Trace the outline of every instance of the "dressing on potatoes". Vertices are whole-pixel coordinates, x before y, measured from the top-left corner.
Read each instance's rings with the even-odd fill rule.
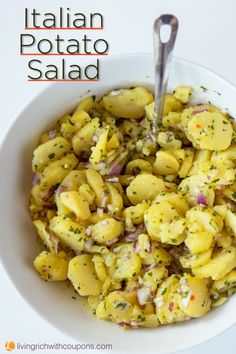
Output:
[[[191,106],[190,98],[193,90],[187,86],[179,86],[165,97],[163,124],[157,137],[150,133],[154,105],[152,93],[145,87],[113,90],[98,100],[91,96],[84,98],[74,112],[67,114],[59,119],[53,130],[42,135],[33,155],[32,169],[34,173],[30,205],[30,212],[43,248],[34,261],[34,267],[45,281],[70,281],[78,294],[85,298],[94,315],[100,319],[112,321],[127,329],[135,327],[151,327],[178,322],[205,315],[212,308],[223,304],[236,288],[236,184],[235,171],[236,149],[235,134],[230,116],[210,104]]]

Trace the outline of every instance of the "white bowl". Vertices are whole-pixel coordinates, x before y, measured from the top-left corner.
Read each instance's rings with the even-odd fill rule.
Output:
[[[76,301],[71,299],[72,291],[63,284],[53,284],[42,281],[33,269],[32,263],[38,249],[34,230],[28,212],[29,193],[31,186],[31,162],[33,149],[36,145],[39,134],[48,129],[53,122],[63,114],[73,109],[83,94],[100,94],[109,89],[130,85],[143,84],[149,86],[153,86],[153,59],[151,55],[136,54],[134,55],[117,56],[102,61],[101,70],[101,81],[97,83],[68,83],[52,84],[32,101],[15,120],[8,132],[2,144],[0,151],[1,170],[0,177],[1,194],[0,215],[0,253],[2,261],[9,276],[21,295],[42,317],[64,333],[82,343],[111,343],[113,347],[113,353],[168,353],[185,349],[205,341],[220,333],[235,322],[236,314],[236,296],[232,297],[227,303],[211,312],[202,318],[175,325],[161,327],[157,329],[144,329],[128,331],[121,330],[117,325],[94,318],[88,309]],[[193,98],[194,102],[203,103],[209,101],[224,109],[228,108],[231,114],[236,117],[236,88],[224,79],[204,68],[181,59],[174,59],[169,84],[169,90],[180,84],[191,85],[195,90]],[[200,87],[207,87],[206,91]]]

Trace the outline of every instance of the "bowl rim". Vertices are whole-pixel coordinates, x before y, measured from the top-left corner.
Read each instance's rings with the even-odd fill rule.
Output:
[[[74,340],[75,342],[76,338],[68,331],[66,331],[55,325],[51,318],[51,316],[46,313],[41,313],[38,308],[34,303],[33,299],[29,297],[25,297],[23,293],[15,284],[14,277],[9,269],[7,263],[3,262],[2,252],[0,249],[0,261],[7,276],[13,288],[16,292],[23,300],[39,317],[45,321],[52,327],[57,331],[65,336]],[[53,81],[44,88],[31,99],[26,102],[12,120],[8,127],[4,130],[0,143],[0,162],[3,157],[4,151],[4,146],[7,141],[9,133],[13,129],[16,122],[28,109],[31,106],[49,91],[56,85],[68,85],[72,83],[68,82],[57,82],[53,83]],[[228,86],[232,90],[236,90],[236,85],[228,79],[214,71],[203,65],[197,63],[191,60],[185,59],[180,57],[174,56],[172,61],[186,65],[193,68],[199,68],[203,72],[216,78],[220,81]],[[236,324],[236,320],[224,324],[224,328],[221,327],[215,330],[214,334],[207,338],[201,339],[189,346],[182,345],[182,347],[176,351],[177,350],[172,349],[164,353],[177,353],[181,351],[194,348],[203,343],[209,342],[222,333],[231,327]],[[153,57],[153,53],[146,53],[139,52],[135,53],[121,54],[111,55],[108,57],[100,59],[102,63],[109,61],[116,61],[120,59],[130,59],[140,57]],[[85,66],[86,62],[81,66],[81,67]],[[117,354],[119,352],[113,351]],[[79,343],[83,343],[82,341]]]

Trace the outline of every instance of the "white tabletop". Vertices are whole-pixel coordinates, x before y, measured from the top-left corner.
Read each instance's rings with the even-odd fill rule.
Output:
[[[146,1],[134,0],[71,0],[63,1],[53,0],[49,2],[45,0],[9,0],[0,2],[1,50],[1,90],[0,94],[1,106],[0,131],[0,143],[8,127],[21,109],[36,95],[50,83],[27,83],[27,77],[28,71],[27,66],[28,58],[19,56],[19,35],[23,32],[24,22],[24,7],[35,8],[42,12],[54,11],[60,6],[66,6],[78,13],[101,12],[105,19],[105,28],[101,36],[110,42],[110,54],[141,52],[152,52],[152,24],[154,19],[162,13],[173,13],[179,18],[180,26],[175,55],[197,62],[219,73],[236,84],[236,73],[235,64],[236,60],[235,39],[235,20],[236,4],[235,0],[200,0],[196,1],[182,0],[150,0]],[[63,335],[37,315],[21,297],[11,283],[0,262],[1,295],[0,308],[0,350],[3,347],[5,340],[14,340],[22,343],[55,342],[73,343],[73,340]],[[225,352],[229,354],[235,353],[234,342],[235,325],[219,336],[206,343],[181,353],[185,354],[200,354],[207,353],[221,354]],[[99,33],[91,33],[90,37],[99,38]],[[68,38],[74,34],[62,33]],[[55,36],[55,33],[47,33],[47,36]],[[57,352],[50,349],[50,353]],[[81,63],[85,60],[81,59]]]

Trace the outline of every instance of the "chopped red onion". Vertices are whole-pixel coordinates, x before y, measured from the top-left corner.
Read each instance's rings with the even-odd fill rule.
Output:
[[[103,209],[101,208],[97,208],[97,212],[98,216],[102,217],[103,215]]]
[[[219,186],[220,191],[221,190],[223,190],[227,187],[226,186],[222,184],[222,185]]]
[[[92,233],[92,229],[91,224],[90,227],[89,225],[85,231],[86,235],[90,236]]]
[[[133,251],[134,253],[137,249],[138,244],[138,240],[136,240],[138,239],[134,240],[133,245]]]
[[[147,248],[148,253],[151,253],[152,249],[152,245],[150,237],[149,239],[149,243],[148,250]]]
[[[99,137],[101,133],[101,131],[97,129],[93,135],[92,139],[95,143],[96,142],[99,140]]]
[[[128,242],[137,240],[138,236],[136,233],[129,233],[131,234],[127,234],[124,238],[125,241]]]
[[[204,112],[208,112],[208,109],[206,108],[202,108],[204,109],[200,109],[192,111],[192,114],[193,116]]]
[[[104,170],[106,167],[106,163],[102,161],[100,162],[99,162],[97,166],[98,166],[99,170]]]
[[[118,163],[117,165],[114,165],[108,174],[109,175],[119,175],[121,173],[123,166]]]
[[[221,234],[220,232],[219,234],[217,234],[214,238],[214,239],[216,242],[219,238],[220,240]]]
[[[137,290],[137,285],[131,287],[125,290],[128,292],[129,293],[133,292]]]
[[[109,221],[107,220],[103,220],[105,221],[102,221],[101,225],[104,227],[108,226],[109,225]]]
[[[143,287],[143,288],[137,290],[137,295],[138,301],[140,305],[145,305],[146,303],[149,299],[151,295],[151,289],[147,287]]]
[[[59,195],[67,190],[66,189],[65,187],[60,185],[55,191],[56,194]]]
[[[42,175],[38,173],[34,173],[32,177],[32,184],[33,186],[37,184],[40,180],[41,176]]]
[[[160,246],[160,243],[158,241],[154,241],[153,243],[152,241],[152,247],[155,248]]]
[[[128,152],[123,149],[125,148],[118,149],[116,157],[107,165],[105,169],[106,173],[105,174],[109,176],[115,175],[113,176],[115,176],[120,174],[122,170],[124,163],[125,163]]]
[[[147,137],[150,141],[155,142],[156,140],[155,136],[149,132],[148,134],[147,132]]]
[[[129,326],[127,327],[131,327],[131,324],[123,321],[121,322],[119,322],[118,325],[123,328]]]
[[[137,228],[137,230],[140,234],[141,233],[145,230],[145,228],[144,224],[139,224]]]
[[[123,246],[117,246],[117,247],[113,249],[113,253],[116,253],[120,251],[122,247]]]
[[[126,227],[125,230],[127,233],[134,233],[136,230],[135,226],[134,228],[132,228]]]
[[[92,167],[90,166],[92,165],[88,162],[81,162],[82,165],[86,168]]]
[[[189,249],[186,245],[185,243],[183,246],[184,251],[190,252],[189,251]]]
[[[90,239],[85,242],[85,247],[86,249],[90,249],[92,246],[94,242],[92,239]]]
[[[124,257],[124,259],[128,260],[132,257],[128,254],[125,254]]]
[[[163,297],[161,296],[156,298],[155,297],[154,302],[157,308],[161,308],[164,304]]]
[[[58,254],[59,250],[59,241],[55,235],[51,232],[49,232],[49,234],[54,246],[55,253]]]
[[[107,207],[108,212],[112,213],[113,212],[113,208],[112,204],[108,204]]]
[[[122,217],[116,216],[113,218],[118,221],[121,221],[122,219]],[[110,212],[112,210],[109,210],[109,206],[111,206],[110,203],[107,207]]]
[[[197,197],[197,203],[200,204],[207,206],[208,205],[204,194],[201,192],[200,192]]]
[[[108,245],[108,246],[113,244],[117,242],[117,241],[120,239],[116,238],[108,241],[106,241],[106,245]]]
[[[47,191],[41,194],[41,199],[46,202],[48,201],[51,196],[52,198],[52,194],[53,195],[55,190],[53,186],[52,188],[51,188]]]
[[[53,130],[49,132],[49,139],[51,140],[55,138],[57,134],[57,130]]]
[[[107,178],[106,181],[107,182],[115,183],[119,182],[119,178],[117,177],[109,177],[111,178]]]
[[[101,208],[105,208],[108,198],[109,194],[109,193],[105,191],[102,193],[101,202],[100,208],[101,206]]]
[[[159,265],[155,263],[150,265],[149,265],[144,269],[144,273],[145,273],[151,270],[152,269],[156,268],[156,267]]]
[[[171,249],[169,252],[169,254],[171,254],[174,258],[178,260],[180,258],[181,254],[175,249]]]
[[[139,323],[137,321],[133,320],[132,319],[130,323],[132,327],[138,327],[139,325]]]
[[[174,305],[173,301],[172,303],[171,301],[168,305],[168,309],[171,313],[172,312]]]

